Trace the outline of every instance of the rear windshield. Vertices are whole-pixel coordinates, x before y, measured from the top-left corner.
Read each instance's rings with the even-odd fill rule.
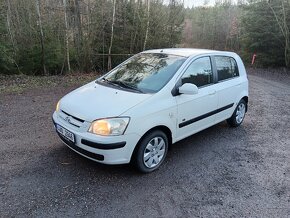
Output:
[[[102,82],[121,87],[128,90],[136,91],[144,93],[153,93],[157,92],[168,83],[168,82],[180,67],[186,59],[185,57],[165,54],[155,53],[142,53],[144,54],[139,54],[133,57],[126,63],[114,69],[108,74],[104,77],[100,78]]]

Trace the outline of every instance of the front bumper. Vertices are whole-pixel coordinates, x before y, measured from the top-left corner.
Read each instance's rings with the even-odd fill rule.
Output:
[[[119,136],[100,136],[87,132],[87,128],[77,128],[71,125],[55,112],[52,117],[55,126],[56,124],[60,125],[68,130],[74,134],[75,138],[75,142],[70,141],[56,131],[59,136],[64,143],[70,148],[81,155],[87,158],[101,163],[108,164],[122,164],[129,163],[134,149],[140,138],[139,134],[126,134]]]

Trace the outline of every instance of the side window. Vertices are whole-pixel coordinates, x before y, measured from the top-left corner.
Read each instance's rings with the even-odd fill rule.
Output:
[[[186,70],[181,79],[183,85],[185,83],[190,83],[194,84],[198,87],[199,87],[213,83],[213,75],[210,58],[208,57],[197,58],[194,62],[193,61],[190,65]]]
[[[239,76],[238,67],[236,62],[232,57],[220,56],[216,56],[214,57],[216,64],[218,77],[218,81],[220,81],[232,78],[238,76]]]

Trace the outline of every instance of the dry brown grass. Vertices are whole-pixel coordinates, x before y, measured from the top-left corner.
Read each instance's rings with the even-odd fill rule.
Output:
[[[93,80],[100,76],[100,74],[98,73],[92,73],[88,74],[73,74],[62,76],[38,76],[16,75],[0,75],[0,93],[19,93],[29,89],[39,88],[42,87],[44,88],[60,86],[67,86],[80,84],[84,84]]]

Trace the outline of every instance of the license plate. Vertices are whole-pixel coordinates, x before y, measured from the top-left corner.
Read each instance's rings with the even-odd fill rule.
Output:
[[[57,124],[56,125],[56,129],[58,133],[59,133],[67,139],[73,142],[75,142],[74,134],[72,133],[68,130],[61,126]]]

